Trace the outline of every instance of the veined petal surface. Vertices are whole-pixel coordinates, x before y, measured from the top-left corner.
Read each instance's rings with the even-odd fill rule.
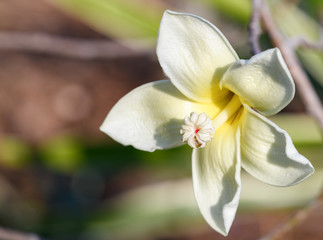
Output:
[[[209,22],[197,16],[181,13],[166,11],[162,19],[159,30],[159,34],[157,42],[157,55],[161,66],[172,82],[184,95],[195,101],[204,102],[218,101],[224,98],[228,90],[220,90],[219,86],[219,82],[223,74],[230,64],[236,61],[238,57],[230,44],[218,29]]]
[[[278,48],[267,50],[252,57],[249,61],[245,60],[240,60],[232,64],[221,80],[221,85],[224,87],[229,89],[241,97],[240,98],[250,106],[256,109],[265,115],[272,115],[282,110],[294,97],[295,89],[294,82]]]
[[[207,143],[205,148],[197,149],[193,149],[192,160],[193,181],[194,187],[195,197],[200,210],[206,221],[217,231],[226,236],[228,233],[234,219],[240,198],[241,185],[240,174],[240,148],[239,144],[240,133],[236,123],[234,126],[227,122],[220,128],[216,131],[214,137],[211,142]]]
[[[314,173],[314,169],[310,162],[303,156],[297,152],[288,133],[282,129],[265,117],[261,115],[247,106],[245,106],[244,112],[240,121],[241,133],[241,157],[242,167],[255,177],[266,183],[278,186],[288,186],[296,184],[302,181]]]
[[[217,107],[213,104],[201,104],[191,101],[176,89],[172,83],[168,80],[162,80],[142,85],[121,98],[108,114],[100,129],[115,140],[125,145],[132,145],[136,148],[141,150],[152,151],[156,149],[165,149],[178,146],[182,144],[180,130],[181,126],[184,122],[184,118],[192,112],[200,113],[205,112],[210,115],[216,114],[222,106]]]

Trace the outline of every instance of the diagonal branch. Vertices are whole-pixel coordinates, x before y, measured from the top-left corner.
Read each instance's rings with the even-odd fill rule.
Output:
[[[0,50],[26,51],[60,56],[65,57],[76,58],[85,60],[100,59],[112,59],[126,57],[152,55],[152,51],[135,51],[124,46],[116,42],[105,40],[89,40],[61,37],[40,33],[5,32],[0,32]]]
[[[266,235],[260,238],[259,240],[277,240],[286,239],[286,235],[289,233],[307,219],[308,216],[316,211],[317,211],[323,207],[323,193],[322,191],[319,197],[318,197],[306,207],[296,212],[285,222]]]
[[[267,31],[274,45],[280,49],[283,56],[296,84],[297,90],[302,101],[305,107],[306,111],[316,119],[322,129],[323,129],[323,107],[320,100],[311,84],[309,79],[298,60],[294,51],[294,50],[289,43],[278,29],[271,14],[268,6],[266,1],[262,0],[253,0],[254,6],[254,11],[259,12],[260,18],[263,24],[264,29]],[[260,39],[251,40],[253,45],[258,45],[253,41],[257,41]],[[259,20],[260,19],[252,18],[253,21]],[[252,22],[251,20],[251,24],[255,24]],[[255,35],[258,33],[252,33]]]
[[[323,39],[322,37],[320,41],[314,43],[309,41],[303,37],[301,36],[297,36],[299,37],[295,37],[291,39],[290,38],[290,43],[294,49],[298,48],[299,47],[303,47],[312,49],[320,51],[323,51]]]

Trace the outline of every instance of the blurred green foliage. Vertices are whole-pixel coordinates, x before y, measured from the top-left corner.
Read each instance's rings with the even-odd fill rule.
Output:
[[[32,151],[31,149],[27,144],[27,143],[20,139],[15,137],[5,137],[0,139],[0,164],[6,166],[15,168],[19,168],[24,167],[29,163],[30,163],[32,155]]]
[[[240,23],[244,25],[247,25],[249,21],[251,12],[251,1],[249,0],[202,0],[201,2],[213,7],[220,13],[227,16],[235,21]]]
[[[67,136],[62,136],[53,138],[46,142],[42,143],[39,150],[40,154],[40,158],[46,166],[54,170],[59,172],[70,173],[74,171],[79,168],[83,161],[84,155],[84,147],[81,143],[80,140],[75,137]]]
[[[311,116],[304,114],[281,114],[270,117],[270,119],[280,126],[283,129],[287,131],[293,140],[294,144],[298,146],[317,145],[323,144],[323,136],[321,131],[315,120]]]
[[[151,39],[151,43],[154,43],[154,39],[157,37],[159,23],[162,15],[163,10],[159,8],[152,2],[136,0],[132,1],[122,0],[47,0],[63,9],[69,13],[79,18],[86,23],[101,32],[109,36],[125,40],[129,39],[136,40],[136,39],[141,40],[145,39],[145,41]]]

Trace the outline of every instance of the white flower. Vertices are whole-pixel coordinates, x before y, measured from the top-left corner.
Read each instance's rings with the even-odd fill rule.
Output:
[[[297,152],[289,135],[263,115],[273,115],[285,107],[293,98],[295,89],[292,78],[278,49],[271,49],[256,55],[249,60],[240,60],[230,44],[218,29],[206,20],[193,15],[166,11],[160,25],[157,46],[157,56],[164,71],[171,79],[148,83],[135,89],[122,98],[111,110],[100,129],[117,141],[125,145],[131,145],[142,150],[151,151],[176,147],[186,142],[193,148],[192,165],[194,190],[197,203],[202,214],[206,220],[214,229],[226,236],[233,221],[239,202],[241,186],[240,175],[241,167],[255,177],[269,184],[280,186],[288,186],[296,184],[314,173],[314,168],[308,160]]]

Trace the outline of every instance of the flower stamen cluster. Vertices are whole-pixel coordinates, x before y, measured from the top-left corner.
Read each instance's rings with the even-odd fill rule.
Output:
[[[214,130],[212,126],[212,122],[211,118],[206,115],[206,113],[197,114],[196,112],[192,112],[189,117],[187,115],[184,120],[185,123],[180,130],[180,132],[182,135],[182,141],[188,143],[188,145],[194,149],[199,148],[203,148],[207,142],[211,141],[214,135]]]

